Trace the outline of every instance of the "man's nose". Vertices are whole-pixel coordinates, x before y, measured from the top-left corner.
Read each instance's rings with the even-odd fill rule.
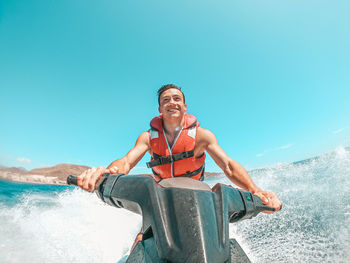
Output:
[[[175,104],[176,101],[172,98],[169,100],[170,105],[171,104]]]

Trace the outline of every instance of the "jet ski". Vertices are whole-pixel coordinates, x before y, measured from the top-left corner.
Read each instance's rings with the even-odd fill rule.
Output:
[[[100,199],[108,204],[117,208],[123,208],[142,216],[142,230],[143,234],[142,241],[138,242],[126,260],[126,263],[230,263],[238,262],[247,263],[251,261],[235,239],[229,239],[229,224],[252,218],[262,211],[274,211],[274,208],[263,205],[260,199],[250,192],[234,188],[230,186],[218,183],[211,189],[206,183],[188,178],[176,178],[164,179],[158,183],[151,177],[145,176],[104,174],[96,192]],[[77,184],[76,176],[68,176],[67,184]]]

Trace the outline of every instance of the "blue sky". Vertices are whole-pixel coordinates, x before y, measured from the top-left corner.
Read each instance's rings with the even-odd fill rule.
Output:
[[[148,129],[150,119],[158,114],[156,91],[162,84],[173,83],[182,87],[185,94],[189,113],[195,114],[203,127],[216,133],[219,143],[228,155],[250,169],[279,163],[296,161],[330,151],[338,146],[350,146],[350,33],[349,1],[142,1],[24,0],[12,1],[2,0],[0,4],[0,164],[8,166],[22,166],[28,169],[49,166],[59,163],[72,163],[93,166],[106,166],[112,161],[125,155],[141,132]],[[143,168],[150,156],[146,156],[132,173],[148,172]],[[220,171],[209,157],[206,171]]]

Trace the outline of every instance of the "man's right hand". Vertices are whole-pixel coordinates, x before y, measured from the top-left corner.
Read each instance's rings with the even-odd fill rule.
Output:
[[[103,174],[108,173],[117,174],[119,169],[115,166],[107,169],[101,166],[102,167],[95,168],[97,167],[93,167],[85,171],[80,175],[77,178],[77,180],[78,186],[87,191],[92,192],[97,188],[99,180],[100,180]]]

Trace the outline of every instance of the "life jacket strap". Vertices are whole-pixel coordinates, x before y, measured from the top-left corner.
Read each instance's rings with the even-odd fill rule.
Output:
[[[190,158],[194,156],[194,151],[192,150],[190,151],[188,151],[174,154],[167,156],[162,156],[155,154],[153,154],[153,156],[154,160],[151,161],[146,163],[147,167],[150,168],[160,165],[168,164],[176,161],[185,159]]]
[[[204,175],[205,165],[202,166],[198,169],[192,172],[187,172],[187,173],[180,176],[181,177],[188,177],[190,178],[195,176],[200,173],[201,173],[201,175],[199,179],[199,181],[203,181],[204,179]]]
[[[195,176],[200,173],[201,173],[201,175],[199,179],[199,181],[203,181],[204,179],[205,165],[202,166],[198,169],[192,172],[188,172],[185,174],[178,176],[175,177],[188,177],[190,178]],[[156,181],[158,182],[164,179],[162,178],[161,177],[161,176],[152,169],[153,174],[156,175],[158,180]]]

